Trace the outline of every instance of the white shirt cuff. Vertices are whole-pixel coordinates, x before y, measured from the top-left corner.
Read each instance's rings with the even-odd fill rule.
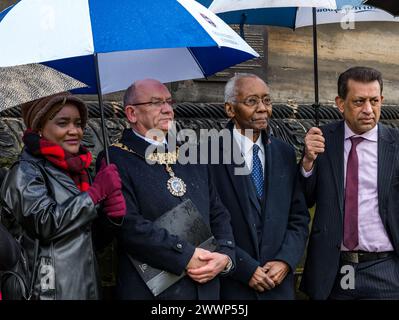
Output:
[[[300,170],[303,177],[307,178],[311,176],[313,172],[313,167],[309,172],[305,171],[306,170],[302,167],[304,166],[301,166]]]

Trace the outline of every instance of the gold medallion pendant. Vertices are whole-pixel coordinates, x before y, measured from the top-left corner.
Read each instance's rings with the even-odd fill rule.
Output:
[[[182,179],[175,176],[175,174],[172,169],[167,163],[165,167],[170,177],[167,182],[167,187],[170,193],[174,196],[179,197],[183,196],[186,192],[186,185]]]

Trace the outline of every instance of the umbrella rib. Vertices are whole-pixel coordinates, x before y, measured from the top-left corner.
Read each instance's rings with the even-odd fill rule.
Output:
[[[196,57],[192,51],[191,48],[187,47],[188,50],[191,55],[199,67],[201,71],[205,78],[207,78],[207,75],[206,75],[204,70]]]

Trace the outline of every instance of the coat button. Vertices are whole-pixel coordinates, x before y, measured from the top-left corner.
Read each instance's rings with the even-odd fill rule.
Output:
[[[181,243],[179,243],[175,246],[179,249],[183,249],[181,248],[183,247]]]

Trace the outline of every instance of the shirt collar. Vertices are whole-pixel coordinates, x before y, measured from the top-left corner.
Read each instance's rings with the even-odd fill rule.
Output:
[[[260,134],[255,144],[252,140],[245,136],[241,134],[239,130],[238,130],[235,125],[233,129],[233,134],[234,138],[239,146],[240,149],[242,154],[245,155],[252,151],[253,145],[256,144],[258,145],[262,153],[264,153],[264,147],[262,143],[261,136]]]
[[[137,132],[133,129],[132,128],[133,133],[140,138],[151,144],[158,145],[166,145],[167,143],[165,136],[162,142],[157,141],[147,137],[143,136]]]
[[[367,140],[375,142],[379,141],[378,140],[378,125],[377,125],[372,129],[360,135],[354,133],[349,127],[345,121],[345,140],[350,138],[353,136],[362,137]]]

